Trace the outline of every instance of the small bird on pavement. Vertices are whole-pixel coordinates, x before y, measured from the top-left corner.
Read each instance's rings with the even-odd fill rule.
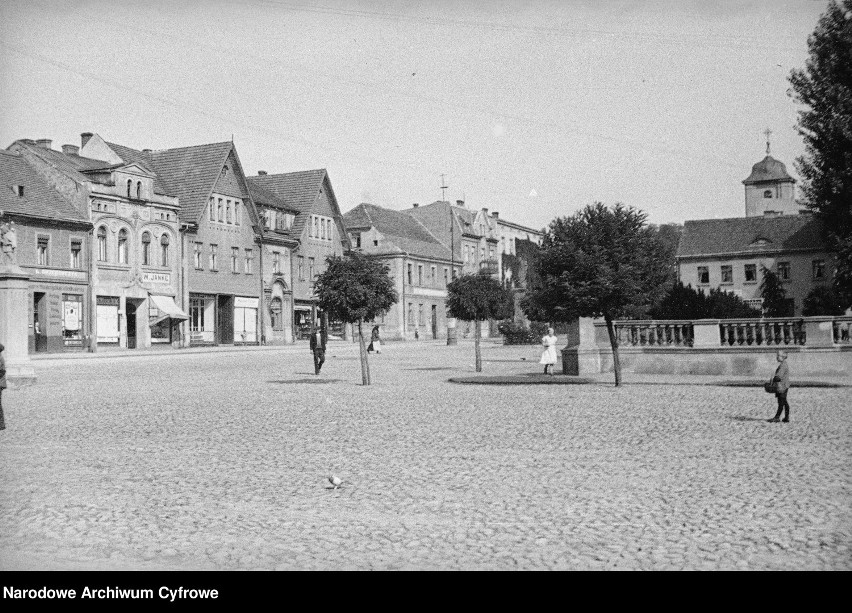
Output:
[[[328,477],[328,481],[333,485],[335,489],[339,488],[342,484],[343,483],[342,479],[335,475],[332,475]]]

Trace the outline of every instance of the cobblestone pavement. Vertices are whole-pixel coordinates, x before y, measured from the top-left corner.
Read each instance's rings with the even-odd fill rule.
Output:
[[[387,344],[381,356],[370,356],[374,386],[361,388],[356,345],[332,344],[322,375],[315,378],[308,349],[38,362],[38,385],[3,394],[8,429],[0,434],[0,569],[852,569],[851,389],[792,389],[791,424],[770,424],[773,398],[759,389],[679,385],[470,386],[447,383],[449,377],[473,372],[473,346],[464,342],[451,348],[435,343]],[[484,346],[485,374],[520,374],[537,371],[538,348]],[[341,490],[325,489],[330,472],[346,480]]]

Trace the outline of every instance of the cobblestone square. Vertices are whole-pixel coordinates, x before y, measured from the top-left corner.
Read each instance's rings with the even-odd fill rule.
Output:
[[[0,569],[161,569],[852,569],[850,388],[795,388],[790,392],[791,424],[770,424],[774,399],[760,389],[667,384],[629,384],[618,390],[608,381],[584,385],[461,385],[448,382],[449,377],[473,374],[473,345],[463,340],[456,348],[434,343],[391,343],[370,360],[374,386],[361,387],[357,345],[332,343],[321,376],[315,376],[307,346],[240,351],[37,361],[38,385],[4,393],[7,427],[0,435]],[[483,345],[484,375],[537,373],[538,348]],[[332,472],[344,478],[343,488],[330,490],[326,479]]]

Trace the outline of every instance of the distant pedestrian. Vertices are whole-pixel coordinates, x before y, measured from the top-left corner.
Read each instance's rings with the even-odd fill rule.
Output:
[[[776,354],[776,359],[779,364],[772,379],[776,385],[775,394],[778,405],[777,411],[774,417],[768,420],[770,422],[789,422],[789,405],[787,399],[787,394],[790,386],[789,379],[789,367],[787,361],[787,353],[779,350]],[[784,413],[783,419],[779,419],[783,411]]]
[[[0,430],[5,430],[5,423],[2,405],[2,392],[7,386],[5,361],[2,354],[5,348],[4,345],[0,344]]]
[[[381,353],[381,349],[380,330],[378,325],[375,325],[372,330],[371,337],[371,341],[367,351],[374,351],[379,355]]]
[[[315,374],[319,375],[322,366],[325,360],[325,354],[327,342],[327,336],[324,330],[319,326],[314,325],[310,340],[310,348],[313,354],[315,370]]]
[[[557,337],[555,336],[553,328],[548,328],[548,334],[542,338],[542,344],[544,348],[540,361],[540,364],[544,365],[544,374],[549,374],[553,377],[553,368],[557,361],[556,347]]]

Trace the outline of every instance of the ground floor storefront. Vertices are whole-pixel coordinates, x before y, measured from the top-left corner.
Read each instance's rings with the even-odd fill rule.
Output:
[[[131,349],[144,348],[159,345],[179,345],[181,340],[179,324],[189,317],[177,304],[173,296],[156,294],[145,292],[132,292],[124,295],[96,294],[95,299],[95,325],[97,345],[104,348],[119,347]]]
[[[31,282],[29,295],[28,348],[29,353],[44,353],[81,351],[87,348],[90,311],[86,308],[88,291],[84,278],[82,283],[56,282],[41,280]]]
[[[258,297],[238,296],[227,294],[210,294],[190,293],[189,312],[189,345],[200,345],[258,344],[260,340],[258,332],[258,315],[259,301]]]

